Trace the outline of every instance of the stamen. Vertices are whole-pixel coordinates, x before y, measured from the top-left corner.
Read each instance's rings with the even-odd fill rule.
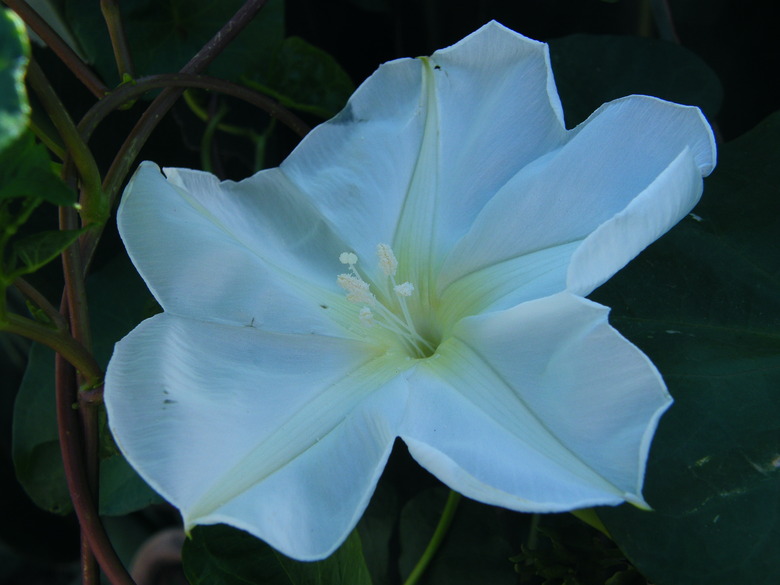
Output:
[[[359,312],[359,317],[364,326],[369,327],[374,326],[374,317],[372,312],[369,307],[363,307]]]
[[[337,278],[337,282],[347,293],[346,297],[348,301],[361,304],[375,305],[376,299],[369,290],[369,284],[364,281],[357,276],[349,274],[340,274]]]
[[[339,257],[339,261],[343,264],[348,265],[352,267],[357,263],[358,259],[357,255],[353,253],[349,252],[342,252]]]
[[[357,314],[362,324],[367,327],[376,325],[396,335],[412,354],[422,357],[435,351],[434,347],[418,333],[408,307],[407,300],[416,290],[411,282],[396,284],[395,277],[398,266],[398,262],[390,246],[386,244],[378,244],[377,249],[380,269],[389,280],[396,295],[397,305],[401,309],[402,318],[372,294],[369,283],[363,280],[355,267],[358,261],[357,255],[351,252],[340,253],[339,261],[349,267],[349,274],[344,273],[337,276],[337,284],[346,291],[347,300],[354,303],[364,305]]]
[[[409,282],[405,282],[394,286],[394,290],[399,296],[404,297],[410,297],[414,291],[414,285]]]
[[[386,244],[377,244],[377,254],[379,258],[379,266],[385,275],[391,277],[395,275],[398,266],[398,262],[390,246]]]

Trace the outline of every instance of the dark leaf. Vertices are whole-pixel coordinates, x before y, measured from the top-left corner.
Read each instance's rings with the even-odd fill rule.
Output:
[[[354,531],[342,546],[327,559],[317,562],[299,562],[285,557],[263,542],[247,533],[225,525],[197,526],[184,546],[183,557],[185,572],[191,585],[370,585],[371,581],[363,557],[359,535]]]
[[[179,71],[196,53],[243,4],[242,0],[204,0],[194,3],[188,0],[129,0],[122,2],[120,7],[129,44],[138,76]],[[265,68],[270,57],[283,39],[284,21],[283,0],[270,0],[255,18],[212,64],[208,70],[212,75],[228,79],[236,79],[243,73]],[[119,83],[119,79],[109,38],[99,5],[91,0],[69,0],[65,5],[65,16],[91,62],[109,84]]]
[[[26,372],[15,403],[13,429],[13,455],[18,479],[33,501],[42,508],[57,513],[67,513],[71,508],[59,448],[55,410],[53,352],[48,348],[34,344],[30,354]],[[153,312],[154,304],[144,284],[125,256],[118,258],[88,280],[88,286],[95,358],[103,367],[107,364],[115,342],[127,333],[144,317]],[[118,453],[107,430],[102,435],[103,447],[100,483],[101,495],[100,502],[102,515],[122,515],[162,501],[145,483]]]
[[[722,99],[722,88],[714,72],[695,54],[678,45],[662,41],[628,36],[586,35],[580,34],[550,41],[551,58],[557,86],[563,103],[567,126],[572,127],[585,119],[603,103],[632,94],[650,95],[678,103],[699,106],[710,119],[718,112]]]
[[[73,205],[76,201],[76,195],[74,191],[67,187],[54,171],[47,151],[43,145],[36,143],[31,131],[22,135],[12,144],[0,153],[0,201],[18,198],[26,198],[37,199],[49,202],[55,205]]]
[[[644,494],[656,511],[644,513],[629,506],[599,511],[609,531],[640,570],[659,585],[770,583],[779,576],[776,553],[780,546],[780,346],[780,149],[780,114],[775,114],[749,133],[721,149],[719,167],[707,182],[702,202],[691,215],[594,295],[595,299],[614,307],[612,323],[649,355],[664,376],[676,402],[662,420],[653,447]]]
[[[14,241],[12,248],[12,256],[16,262],[14,270],[20,275],[34,272],[55,258],[79,237],[84,230],[56,230],[41,232]]]
[[[281,44],[275,56],[272,66],[266,75],[256,75],[247,79],[248,84],[275,98],[287,107],[312,113],[325,118],[330,118],[341,110],[354,89],[354,85],[349,77],[334,59],[328,54],[297,37],[290,37]]]

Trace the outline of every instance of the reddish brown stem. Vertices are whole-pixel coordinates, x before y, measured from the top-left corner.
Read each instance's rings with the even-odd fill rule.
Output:
[[[175,87],[168,87],[151,103],[129,134],[120,148],[103,181],[103,186],[112,208],[121,186],[142,147],[163,116],[168,112],[183,92],[183,88]],[[195,74],[203,71],[249,23],[265,4],[268,0],[248,0],[215,35],[182,69],[180,73]],[[86,233],[82,240],[82,248],[84,252],[85,266],[89,265],[102,232],[102,226]]]
[[[159,74],[141,78],[130,84],[123,85],[90,108],[78,124],[79,130],[84,141],[88,142],[95,129],[106,117],[110,112],[154,89],[172,87],[201,89],[217,92],[240,99],[263,110],[270,116],[278,119],[297,135],[303,137],[310,131],[310,127],[294,113],[266,95],[242,85],[205,75],[175,73],[173,74]]]
[[[100,521],[96,504],[88,483],[83,456],[84,450],[77,406],[77,388],[75,372],[70,365],[61,355],[57,354],[55,364],[57,417],[60,443],[66,478],[73,505],[81,527],[83,537],[112,585],[135,585],[132,579],[113,549]]]

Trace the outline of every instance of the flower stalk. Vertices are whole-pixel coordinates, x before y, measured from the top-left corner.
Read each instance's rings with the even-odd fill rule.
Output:
[[[425,550],[410,574],[403,585],[416,585],[425,572],[438,551],[446,536],[453,520],[462,496],[457,492],[450,490],[448,497],[438,523],[430,540]]]

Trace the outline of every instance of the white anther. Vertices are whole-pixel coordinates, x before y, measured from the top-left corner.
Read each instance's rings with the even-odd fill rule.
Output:
[[[390,246],[386,244],[377,244],[377,253],[379,260],[379,265],[381,269],[386,276],[394,276],[397,270],[398,262]]]
[[[357,255],[353,253],[349,252],[342,252],[339,257],[339,261],[343,264],[351,266],[355,265],[357,263],[358,259]]]
[[[374,317],[371,309],[367,307],[363,307],[359,312],[359,316],[360,320],[364,326],[369,327],[374,326]]]
[[[408,281],[403,283],[395,286],[394,291],[399,295],[403,297],[410,297],[414,291],[414,285]]]
[[[374,297],[369,290],[369,284],[358,277],[348,274],[340,274],[337,278],[337,282],[340,287],[344,289],[347,293],[346,297],[348,301],[356,303],[373,305],[376,302]]]

